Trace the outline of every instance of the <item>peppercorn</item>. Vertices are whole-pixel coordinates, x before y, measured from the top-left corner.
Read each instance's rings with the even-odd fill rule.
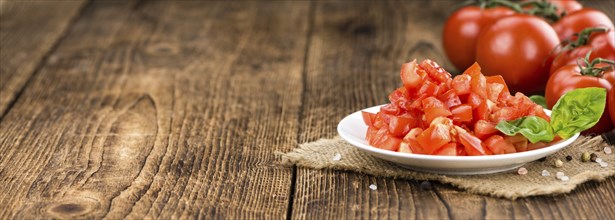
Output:
[[[581,160],[582,162],[586,162],[590,161],[590,153],[588,152],[583,152],[581,156]]]
[[[591,153],[590,155],[590,159],[592,162],[596,162],[597,157],[598,158],[596,154],[595,153]]]
[[[554,164],[556,168],[557,166],[558,168],[563,166],[563,162],[561,160],[557,159]]]
[[[573,159],[572,156],[568,155],[567,154],[566,159],[567,161],[571,161]]]

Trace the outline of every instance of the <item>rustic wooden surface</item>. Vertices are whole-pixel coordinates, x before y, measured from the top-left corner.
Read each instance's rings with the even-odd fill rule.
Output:
[[[255,218],[463,218],[505,218],[602,219],[615,218],[615,178],[585,184],[570,194],[551,197],[532,197],[513,201],[470,194],[446,185],[434,183],[431,190],[421,189],[419,182],[375,177],[348,172],[279,166],[274,152],[288,152],[299,143],[336,136],[335,126],[342,117],[356,110],[385,102],[387,93],[399,85],[397,73],[400,63],[411,58],[430,58],[450,67],[442,51],[440,37],[442,24],[455,5],[453,1],[368,2],[364,1],[238,1],[234,2],[160,1],[38,1],[32,2],[0,1],[1,15],[0,147],[0,219],[67,218]],[[614,18],[615,1],[587,2],[601,8]],[[378,191],[369,190],[369,184],[377,184]]]

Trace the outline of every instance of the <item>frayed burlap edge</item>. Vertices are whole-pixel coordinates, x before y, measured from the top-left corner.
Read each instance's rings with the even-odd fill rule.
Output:
[[[540,195],[552,195],[568,193],[574,189],[580,184],[592,180],[601,181],[615,174],[615,154],[606,155],[603,151],[604,147],[609,146],[601,137],[591,137],[581,136],[569,146],[550,156],[545,161],[536,161],[523,165],[530,172],[526,175],[520,175],[513,171],[494,174],[461,176],[427,173],[405,169],[386,161],[375,158],[362,152],[339,137],[331,139],[323,139],[313,142],[302,144],[297,148],[287,153],[275,152],[280,158],[281,165],[288,166],[296,165],[302,167],[317,169],[329,169],[351,171],[377,176],[405,179],[437,181],[449,184],[472,193],[512,199]],[[580,162],[580,154],[585,151],[595,153],[604,161],[610,165],[602,167],[596,162]],[[555,178],[556,172],[562,172],[571,178],[567,181],[562,181]],[[564,167],[556,168],[553,164],[556,159],[564,161]],[[550,176],[542,176],[542,170],[550,171]],[[572,161],[565,161],[567,155],[574,157]],[[333,159],[337,153],[342,157],[338,160]]]

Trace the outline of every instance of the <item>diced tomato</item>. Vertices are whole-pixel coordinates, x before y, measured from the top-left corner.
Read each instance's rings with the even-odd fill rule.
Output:
[[[406,88],[405,87],[401,87],[389,94],[389,97],[388,97],[391,103],[402,109],[406,109],[406,106],[410,99]]]
[[[482,101],[474,111],[474,115],[477,120],[489,120],[491,113],[491,112],[489,109],[489,107],[487,101]]]
[[[475,93],[471,92],[468,97],[466,102],[472,106],[472,108],[477,108],[480,104],[484,102],[485,100]]]
[[[412,128],[406,135],[403,139],[404,141],[408,141],[412,140],[416,141],[417,136],[423,132],[424,130],[422,128],[418,128],[418,127],[416,128]]]
[[[498,131],[495,127],[496,125],[490,122],[483,120],[479,120],[475,123],[474,128],[474,133],[478,138],[482,139],[486,137],[497,133]]]
[[[511,106],[507,107],[504,107],[500,109],[500,110],[493,113],[492,118],[495,123],[499,123],[501,121],[508,121],[517,119],[523,116],[522,112],[516,107]]]
[[[423,95],[432,96],[436,96],[438,93],[439,87],[438,85],[427,80],[425,81],[424,81],[420,88],[419,87],[418,93]]]
[[[465,150],[467,154],[471,156],[488,155],[492,155],[493,153],[489,150],[484,147],[481,140],[475,136],[469,133],[462,128],[457,126],[455,126],[456,131],[457,131],[459,142],[463,145]]]
[[[361,112],[364,123],[369,127],[370,127],[374,126],[374,123],[376,119],[376,114],[363,111]]]
[[[456,91],[457,95],[464,95],[469,94],[471,89],[470,86],[471,77],[469,75],[463,74],[461,75],[459,75],[453,78],[452,83],[452,88]]]
[[[504,137],[504,140],[509,143],[513,144],[513,145],[515,148],[516,152],[522,152],[527,151],[528,147],[528,139],[523,136],[519,134],[518,135],[512,136],[508,136]]]
[[[386,128],[381,128],[381,129],[377,131],[377,132],[370,142],[371,145],[381,149],[396,151],[398,150],[401,143],[401,139],[394,136],[390,134]]]
[[[425,60],[419,63],[415,60],[402,65],[400,76],[404,86],[399,88],[392,92],[388,96],[390,103],[381,107],[378,113],[361,112],[363,119],[368,128],[365,139],[373,146],[384,149],[409,153],[447,155],[485,155],[518,152],[545,147],[548,143],[529,144],[527,139],[520,135],[510,137],[502,134],[495,128],[496,124],[503,120],[513,120],[523,116],[534,115],[549,120],[549,116],[544,113],[544,109],[534,103],[525,95],[518,93],[512,96],[502,76],[484,76],[481,72],[480,66],[476,63],[459,75],[452,78],[448,72],[431,60]]]
[[[444,68],[440,67],[437,63],[431,60],[427,59],[425,59],[418,65],[426,71],[429,76],[437,82],[440,83],[444,83],[449,79],[451,78],[451,74],[447,72]]]
[[[548,146],[548,143],[542,142],[533,143],[529,142],[527,146],[527,149],[528,151],[533,150],[540,149],[545,147]]]
[[[393,135],[399,137],[403,137],[407,134],[410,129],[417,126],[418,121],[414,118],[407,115],[403,115],[405,116],[394,116],[390,117],[389,128],[389,132]]]
[[[449,118],[445,117],[435,117],[437,118],[433,119],[429,125],[430,126],[435,126],[437,124],[442,124],[451,127],[453,126],[453,120]]]
[[[472,121],[473,117],[472,109],[471,105],[463,104],[452,108],[451,111],[452,116],[452,120],[458,122],[468,122]]]
[[[497,102],[499,99],[500,95],[502,92],[504,88],[504,85],[496,83],[487,83],[487,93],[488,99],[494,102]]]
[[[404,63],[401,68],[400,75],[400,76],[403,83],[404,87],[411,89],[419,87],[423,81],[423,79],[416,71],[418,67],[415,60],[412,61],[407,63]]]
[[[381,112],[391,115],[399,115],[402,111],[398,106],[392,103],[385,105],[380,108]]]
[[[443,146],[438,150],[435,153],[434,151],[434,155],[453,156],[457,156],[457,144],[455,143],[448,143]]]
[[[434,97],[428,97],[422,100],[422,107],[423,109],[436,108],[444,108],[444,103],[443,105],[442,101],[441,101]]]
[[[438,117],[447,117],[452,115],[451,111],[448,110],[444,108],[434,107],[432,108],[426,108],[425,111],[425,121],[427,124],[431,124],[434,119]]]
[[[410,147],[408,142],[406,142],[402,141],[398,150],[398,152],[409,153],[414,153]]]
[[[545,112],[543,107],[539,105],[535,105],[528,113],[528,115],[535,116],[542,118],[549,122],[550,122],[550,116],[548,116]]]
[[[510,94],[510,92],[506,83],[504,79],[501,75],[495,75],[491,76],[486,76],[486,79],[487,83],[497,83],[503,85],[504,87],[502,91],[507,93]]]
[[[425,154],[431,154],[447,143],[451,142],[451,137],[449,127],[445,125],[439,124],[434,125],[436,126],[431,126],[416,137],[417,141],[423,149]]]
[[[373,126],[379,129],[383,127],[388,126],[388,125],[390,121],[390,115],[388,115],[381,111],[382,112],[378,112],[376,115],[375,121],[373,122]]]
[[[457,106],[461,104],[461,100],[460,99],[457,95],[454,89],[449,89],[449,90],[442,94],[438,96],[438,99],[442,101],[444,105],[445,106],[449,109],[452,107]]]
[[[490,150],[495,154],[501,154],[514,153],[517,151],[516,150],[513,144],[506,142],[502,136],[498,135],[492,135],[484,141],[484,143],[487,147]]]
[[[421,128],[416,127],[410,130],[407,135],[402,139],[403,143],[406,143],[412,152],[418,154],[424,154],[424,150],[423,149],[417,141],[417,136],[423,132],[424,130]]]
[[[376,136],[378,131],[378,129],[374,127],[369,126],[366,133],[366,140],[371,144]]]

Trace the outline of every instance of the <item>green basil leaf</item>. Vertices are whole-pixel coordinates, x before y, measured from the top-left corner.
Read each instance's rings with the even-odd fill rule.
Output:
[[[554,131],[561,137],[565,139],[572,137],[576,133],[586,130],[594,126],[598,122],[604,111],[606,103],[606,89],[590,87],[591,88],[581,88],[570,91],[563,95],[553,107],[551,117],[551,125]]]
[[[540,95],[533,95],[529,97],[530,100],[546,109],[547,109],[547,106],[545,97]]]
[[[526,137],[530,142],[534,143],[542,141],[545,142],[549,142],[554,139],[555,135],[551,126],[548,121],[542,118],[534,116],[526,116],[516,120],[508,121],[500,121],[496,127],[496,129],[509,136],[513,136],[519,133]]]

